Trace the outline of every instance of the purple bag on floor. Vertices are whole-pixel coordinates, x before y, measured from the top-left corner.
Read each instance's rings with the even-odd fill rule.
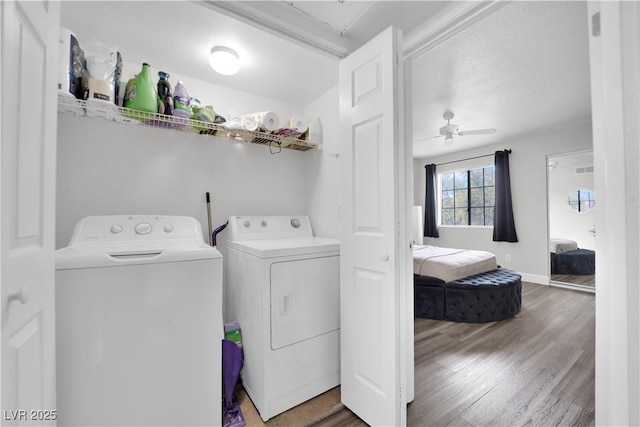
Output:
[[[243,365],[243,349],[232,341],[224,339],[222,342],[223,388],[224,392],[223,413],[223,427],[244,427],[246,423],[239,404],[233,393]]]

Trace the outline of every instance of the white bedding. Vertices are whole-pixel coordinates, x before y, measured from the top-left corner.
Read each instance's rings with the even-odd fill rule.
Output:
[[[484,251],[445,248],[432,246],[426,246],[416,245],[413,252],[414,264],[414,273],[419,275],[435,277],[447,282],[457,280],[469,276],[496,269],[497,267],[497,262],[494,254]]]
[[[577,242],[569,239],[552,238],[550,241],[550,252],[559,254],[562,253],[578,249]]]

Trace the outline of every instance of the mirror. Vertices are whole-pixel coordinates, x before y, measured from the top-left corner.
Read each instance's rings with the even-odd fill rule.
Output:
[[[587,189],[580,189],[570,193],[567,199],[567,203],[572,210],[578,213],[588,213],[594,209],[595,205],[595,193]]]
[[[596,239],[594,216],[590,214],[596,206],[596,194],[590,189],[594,189],[593,155],[591,150],[548,156],[547,161],[548,172],[547,177],[547,191],[549,239],[549,246],[548,250],[550,283],[561,283],[562,286],[591,291],[595,290],[595,245]]]

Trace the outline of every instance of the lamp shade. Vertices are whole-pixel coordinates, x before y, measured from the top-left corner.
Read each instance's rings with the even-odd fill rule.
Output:
[[[240,66],[239,55],[235,50],[225,46],[216,46],[211,48],[209,62],[213,69],[220,74],[225,75],[235,75],[239,70]]]

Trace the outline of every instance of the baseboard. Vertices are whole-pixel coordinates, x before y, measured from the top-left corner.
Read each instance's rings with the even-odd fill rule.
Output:
[[[527,282],[543,285],[549,285],[549,277],[547,276],[530,274],[528,273],[519,273],[522,277],[522,281]]]

